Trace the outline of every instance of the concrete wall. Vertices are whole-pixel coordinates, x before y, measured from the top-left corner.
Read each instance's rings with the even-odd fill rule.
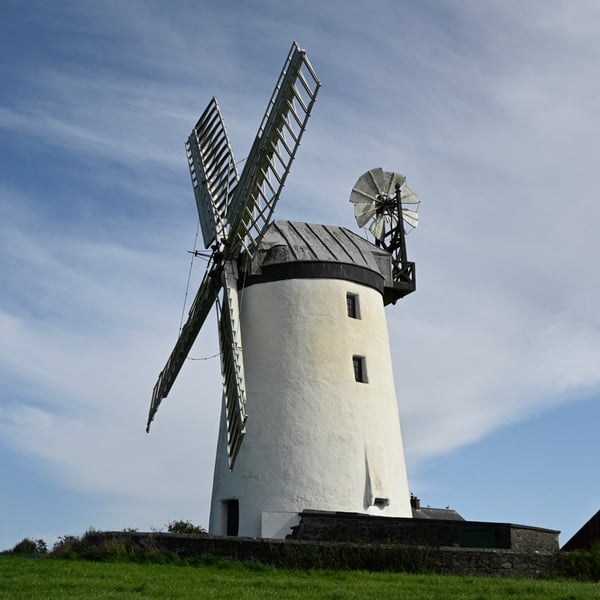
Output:
[[[370,287],[337,279],[298,279],[255,284],[239,292],[247,397],[247,419],[246,434],[232,472],[227,467],[225,419],[222,415],[216,460],[209,530],[214,534],[225,534],[227,500],[239,499],[239,536],[265,537],[277,529],[269,515],[296,513],[309,509],[356,512],[411,517],[411,509],[385,316],[381,294]],[[365,357],[368,383],[355,382],[352,359],[354,355]],[[350,318],[347,313],[346,293],[358,295],[360,319]],[[269,531],[263,531],[263,524],[269,522]]]

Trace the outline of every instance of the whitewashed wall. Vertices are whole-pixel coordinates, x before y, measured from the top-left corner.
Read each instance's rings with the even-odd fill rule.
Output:
[[[239,535],[275,537],[273,520],[285,520],[285,514],[310,509],[356,512],[411,517],[411,511],[385,316],[381,295],[369,287],[334,279],[297,279],[257,284],[240,292],[242,333],[247,391],[247,431],[233,471],[228,470],[223,415],[216,461],[210,524],[210,533],[225,534],[226,519],[224,500],[239,499]],[[365,356],[369,383],[355,382],[352,355]],[[359,296],[360,320],[347,316],[346,299],[347,291]],[[373,506],[375,497],[390,499],[387,506]]]

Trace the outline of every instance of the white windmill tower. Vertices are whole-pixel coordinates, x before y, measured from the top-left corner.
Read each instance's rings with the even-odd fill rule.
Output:
[[[214,251],[182,332],[153,390],[147,431],[162,399],[166,397],[215,300],[218,308],[223,384],[223,402],[216,457],[209,529],[211,533],[263,537],[284,537],[305,508],[411,517],[411,510],[393,379],[384,305],[414,291],[414,264],[407,262],[401,218],[403,177],[376,169],[360,178],[351,195],[359,225],[371,224],[376,246],[342,227],[270,220],[321,85],[303,50],[293,43],[244,168],[239,177],[216,99],[212,99],[189,137],[186,147],[205,245]],[[417,197],[405,197],[416,204]]]

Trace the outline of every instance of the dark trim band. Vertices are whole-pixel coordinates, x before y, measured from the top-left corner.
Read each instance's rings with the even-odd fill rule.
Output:
[[[358,265],[333,262],[301,261],[296,261],[263,265],[260,274],[243,276],[238,279],[238,288],[247,287],[257,284],[292,279],[337,279],[361,284],[374,289],[383,295],[384,289],[384,277],[370,269]]]

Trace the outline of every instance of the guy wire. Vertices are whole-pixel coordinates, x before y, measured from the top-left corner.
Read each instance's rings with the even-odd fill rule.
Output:
[[[181,334],[187,301],[193,266],[195,256],[196,256],[197,241],[199,232],[200,224],[199,219],[197,223],[197,228],[195,234],[193,249],[192,255],[189,268],[188,277],[186,287],[179,328],[179,334]]]

